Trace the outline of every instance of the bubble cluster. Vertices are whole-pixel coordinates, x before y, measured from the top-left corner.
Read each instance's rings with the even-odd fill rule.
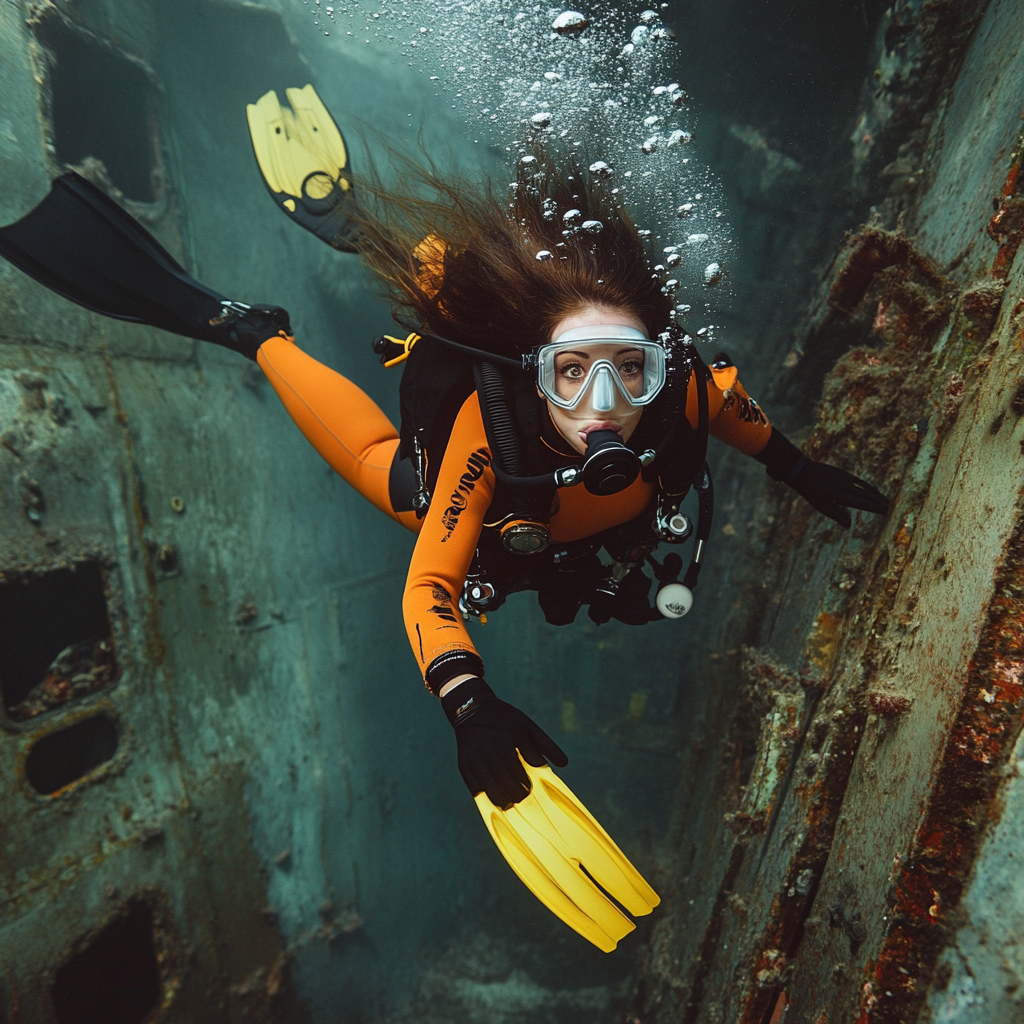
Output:
[[[662,22],[666,3],[646,8],[600,0],[583,9],[482,0],[354,0],[343,6],[327,6],[326,0],[305,0],[320,31],[336,27],[331,43],[339,49],[374,42],[393,51],[395,64],[404,61],[471,129],[471,139],[506,154],[510,163],[542,173],[535,150],[553,142],[564,150],[577,150],[594,181],[629,210],[643,238],[673,244],[659,265],[665,291],[699,294],[725,280],[733,244],[718,179],[697,159],[698,139],[687,91],[672,72],[682,63],[672,29]],[[545,205],[544,218],[562,221],[567,234],[602,231],[597,221],[580,224],[580,213]],[[690,311],[686,302],[674,307],[679,317]],[[543,249],[537,259],[555,258]]]

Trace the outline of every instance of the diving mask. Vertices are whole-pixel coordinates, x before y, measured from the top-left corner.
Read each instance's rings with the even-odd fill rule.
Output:
[[[649,339],[639,330],[621,325],[594,325],[568,330],[537,350],[535,357],[538,373],[538,386],[544,397],[560,408],[573,411],[586,401],[595,413],[610,413],[620,401],[631,407],[646,406],[659,394],[666,380],[666,351],[660,344]]]

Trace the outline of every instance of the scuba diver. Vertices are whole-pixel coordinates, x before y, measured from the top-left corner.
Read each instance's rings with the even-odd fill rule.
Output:
[[[253,147],[266,187],[284,214],[341,252],[358,253],[393,298],[405,336],[383,336],[373,343],[385,366],[402,366],[400,429],[351,381],[313,359],[295,344],[286,310],[232,301],[193,280],[144,228],[94,185],[72,172],[59,177],[40,206],[0,232],[0,254],[51,289],[96,312],[227,346],[259,364],[295,423],[330,466],[381,511],[417,535],[402,604],[410,645],[425,682],[454,729],[459,770],[496,844],[516,873],[556,915],[606,952],[636,926],[620,909],[637,916],[651,912],[660,899],[548,764],[565,767],[567,755],[534,721],[492,691],[464,621],[496,611],[511,592],[534,590],[549,623],[571,623],[585,605],[592,620],[640,624],[687,614],[712,523],[712,485],[705,457],[709,434],[751,456],[827,516],[849,527],[849,508],[883,514],[888,502],[874,487],[844,471],[809,459],[780,433],[740,384],[737,369],[723,352],[708,367],[671,316],[672,297],[650,265],[639,233],[607,185],[568,160],[541,153],[519,165],[510,200],[408,165],[415,192],[394,193],[374,182],[360,183],[358,202],[342,134],[311,86],[286,90],[290,108],[271,91],[247,109]],[[653,557],[658,544],[680,544],[695,536],[687,572],[678,554]],[[699,498],[696,530],[680,507],[691,488]],[[659,583],[652,607],[646,565]]]

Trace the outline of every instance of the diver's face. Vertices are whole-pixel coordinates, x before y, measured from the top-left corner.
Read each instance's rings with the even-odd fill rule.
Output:
[[[582,384],[591,365],[599,359],[608,360],[616,369],[623,384],[630,393],[639,396],[642,387],[643,353],[630,347],[628,340],[574,349],[571,343],[555,356],[556,385],[559,398],[570,400]],[[596,411],[587,395],[575,409],[565,409],[545,400],[552,421],[562,436],[580,454],[585,454],[588,434],[596,430],[612,430],[618,433],[622,442],[626,443],[635,430],[644,408],[631,406],[616,392],[614,406],[609,410]],[[556,325],[549,341],[574,328],[603,325],[629,327],[644,332],[646,327],[633,316],[615,308],[594,306],[565,318]]]

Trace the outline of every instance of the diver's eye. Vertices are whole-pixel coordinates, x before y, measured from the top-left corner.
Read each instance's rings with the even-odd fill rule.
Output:
[[[564,364],[559,368],[559,374],[564,378],[571,381],[576,381],[581,380],[586,376],[586,372],[580,363],[576,362]]]
[[[620,366],[620,374],[624,376],[634,376],[642,372],[643,366],[642,362],[634,358],[627,358]]]

